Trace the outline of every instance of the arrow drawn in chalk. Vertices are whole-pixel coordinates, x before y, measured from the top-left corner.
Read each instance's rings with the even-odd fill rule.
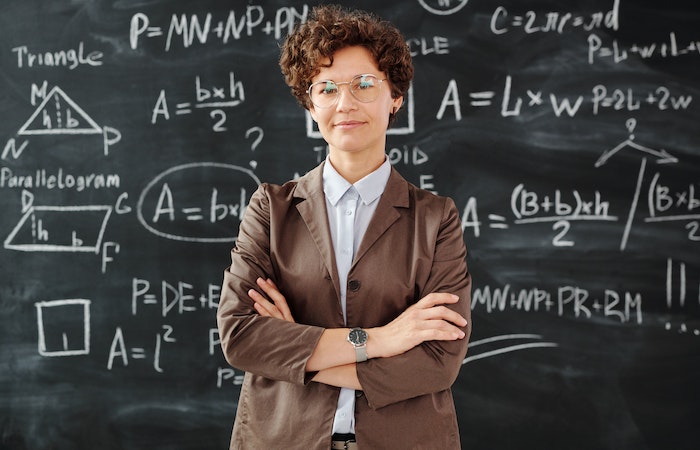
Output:
[[[631,118],[626,121],[626,127],[630,133],[629,138],[612,149],[605,152],[601,156],[595,163],[596,168],[603,165],[614,155],[623,149],[629,147],[640,152],[651,155],[657,158],[657,164],[670,163],[675,163],[679,160],[664,150],[655,150],[638,144],[634,142],[634,136],[633,132],[636,126],[636,119]],[[620,250],[624,251],[626,247],[639,200],[647,161],[647,157],[642,158],[637,179],[635,191],[620,245]]]

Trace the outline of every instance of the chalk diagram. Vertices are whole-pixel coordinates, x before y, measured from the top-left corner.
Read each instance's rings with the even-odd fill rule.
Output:
[[[636,119],[632,118],[626,121],[626,126],[630,134],[627,139],[612,149],[604,152],[594,164],[596,168],[603,166],[609,159],[624,149],[629,148],[642,153],[655,157],[657,164],[677,163],[678,159],[674,157],[663,149],[657,150],[640,145],[635,142],[633,132],[636,126]],[[641,162],[634,193],[620,245],[620,250],[624,251],[627,245],[632,225],[638,204],[647,162],[647,156],[644,156]]]
[[[88,252],[99,253],[108,220],[113,210],[110,205],[58,206],[33,206],[33,195],[28,202],[23,202],[22,217],[4,241],[4,249],[32,252]],[[99,125],[60,88],[56,86],[48,92],[33,113],[17,132],[17,136],[60,135],[102,135],[104,155],[108,154],[110,146],[121,140],[121,133],[113,128]],[[13,154],[15,160],[19,158],[27,143],[25,142]],[[46,82],[39,91],[45,92]]]
[[[17,224],[4,241],[4,249],[29,252],[91,252],[96,254],[100,252],[105,231],[109,218],[113,210],[113,206],[105,205],[61,206],[36,206],[30,203],[23,208],[24,214]]]
[[[62,299],[58,300],[40,302],[34,303],[37,310],[38,351],[41,356],[56,357],[82,355],[90,354],[90,307],[91,301],[86,299]]]
[[[60,88],[57,86],[49,91],[34,112],[18,131],[16,135],[23,136],[52,135],[103,135],[103,151],[106,156],[109,152],[109,147],[115,144],[121,140],[121,134],[117,129],[106,126],[100,126]]]
[[[536,348],[545,348],[558,347],[558,343],[542,341],[543,336],[535,334],[507,334],[505,335],[499,335],[475,341],[469,342],[469,349],[470,353],[462,362],[463,365],[476,360],[492,357],[506,353]],[[472,355],[472,348],[496,342],[502,344],[503,341],[524,341],[524,342],[516,344],[502,346],[497,348]]]

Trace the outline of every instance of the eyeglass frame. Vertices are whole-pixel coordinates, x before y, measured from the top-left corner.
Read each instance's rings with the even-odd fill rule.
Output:
[[[387,78],[381,79],[376,75],[369,73],[355,75],[350,81],[342,82],[337,82],[331,79],[321,80],[310,84],[307,93],[309,100],[315,107],[323,109],[331,108],[333,106],[337,103],[340,97],[340,85],[350,85],[349,91],[356,100],[362,103],[371,103],[375,101],[379,98],[379,94],[375,99],[368,101],[363,101],[356,96],[351,86],[356,79],[368,76],[372,76],[378,80],[378,86],[381,90],[381,83],[388,80]],[[338,90],[332,103],[327,106],[320,106],[314,103],[311,93],[311,89],[316,85],[322,83],[326,83],[331,82],[337,86]]]

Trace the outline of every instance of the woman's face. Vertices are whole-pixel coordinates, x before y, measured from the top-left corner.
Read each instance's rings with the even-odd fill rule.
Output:
[[[357,100],[350,92],[349,84],[339,85],[339,97],[333,106],[326,108],[312,106],[309,110],[329,148],[332,155],[339,152],[352,153],[358,156],[377,157],[385,153],[386,135],[390,113],[401,106],[403,98],[392,99],[389,81],[380,82],[380,92],[376,100],[366,103]],[[387,78],[385,73],[380,71],[372,55],[365,47],[353,46],[338,50],[333,56],[333,64],[329,67],[323,67],[312,81],[331,80],[337,83],[348,82],[358,75],[373,74],[380,80]]]

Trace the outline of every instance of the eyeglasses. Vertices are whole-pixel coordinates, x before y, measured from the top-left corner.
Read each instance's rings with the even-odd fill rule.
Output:
[[[369,103],[375,101],[379,96],[381,88],[381,83],[387,79],[379,79],[375,75],[369,74],[362,74],[354,77],[348,82],[336,82],[332,80],[324,80],[316,82],[310,85],[307,92],[313,105],[319,108],[328,108],[332,106],[337,102],[340,95],[340,85],[349,85],[350,92],[354,98],[363,103]]]

